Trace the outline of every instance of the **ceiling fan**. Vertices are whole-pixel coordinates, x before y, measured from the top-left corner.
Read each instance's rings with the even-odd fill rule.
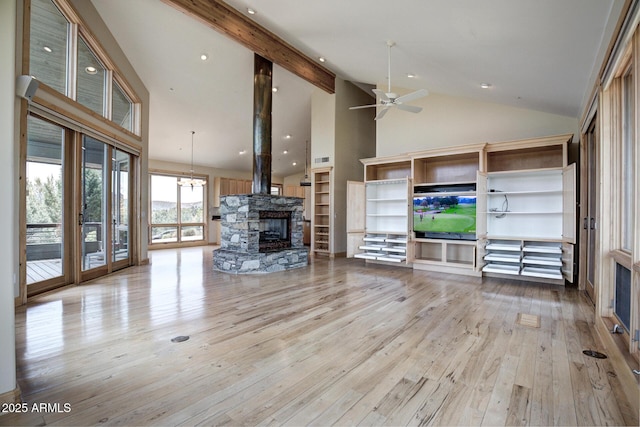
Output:
[[[395,93],[391,92],[391,48],[396,44],[392,41],[387,41],[388,51],[388,92],[384,92],[376,88],[371,90],[380,98],[380,102],[375,104],[359,106],[354,106],[349,108],[350,110],[377,107],[383,107],[376,116],[375,120],[381,119],[391,107],[396,107],[401,110],[416,113],[421,111],[423,107],[408,105],[405,103],[428,95],[428,91],[425,88],[399,97]]]

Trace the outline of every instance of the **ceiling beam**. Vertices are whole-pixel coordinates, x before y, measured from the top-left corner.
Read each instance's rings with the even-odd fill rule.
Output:
[[[307,56],[277,36],[248,18],[232,7],[220,0],[162,0],[167,4],[196,19],[215,30],[224,34],[256,53],[331,94],[335,93],[335,74],[323,67]]]

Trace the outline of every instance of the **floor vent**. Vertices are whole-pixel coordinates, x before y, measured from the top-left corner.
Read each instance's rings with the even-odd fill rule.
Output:
[[[540,326],[540,317],[536,315],[526,314],[522,313],[518,313],[516,323],[521,325],[524,326],[534,328],[539,328]]]

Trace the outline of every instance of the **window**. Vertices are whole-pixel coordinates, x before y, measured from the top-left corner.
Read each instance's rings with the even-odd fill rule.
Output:
[[[69,23],[55,5],[49,0],[31,0],[30,53],[30,74],[59,92],[67,95],[67,62],[68,29]]]
[[[633,96],[634,92],[633,83],[633,75],[630,68],[624,76],[622,82],[623,108],[623,121],[622,126],[623,134],[621,152],[621,190],[620,248],[631,253],[632,239],[632,187],[633,181],[632,166],[633,162],[632,147],[634,140],[634,119]]]
[[[105,115],[105,91],[106,69],[98,60],[82,38],[78,39],[78,52],[77,89],[77,101],[90,109],[100,115]]]
[[[118,82],[113,81],[112,86],[112,106],[111,110],[112,114],[112,121],[124,128],[130,131],[133,131],[133,125],[132,121],[133,107],[132,103],[117,83]]]
[[[205,237],[205,218],[204,211],[206,186],[198,187],[185,187],[178,184],[179,176],[151,174],[151,210],[151,226],[150,243],[177,243],[203,241]]]
[[[29,73],[40,81],[103,117],[110,119],[116,124],[131,132],[138,129],[133,90],[127,90],[126,82],[118,75],[115,79],[116,71],[104,51],[85,28],[84,24],[66,0],[31,0],[31,13],[29,61]]]

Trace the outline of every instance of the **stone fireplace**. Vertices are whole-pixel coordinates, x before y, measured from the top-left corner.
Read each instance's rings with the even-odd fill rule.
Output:
[[[303,243],[303,199],[294,197],[286,197],[263,194],[221,196],[220,208],[221,220],[221,247],[214,251],[214,269],[231,273],[266,273],[304,267],[308,264],[308,252]]]

